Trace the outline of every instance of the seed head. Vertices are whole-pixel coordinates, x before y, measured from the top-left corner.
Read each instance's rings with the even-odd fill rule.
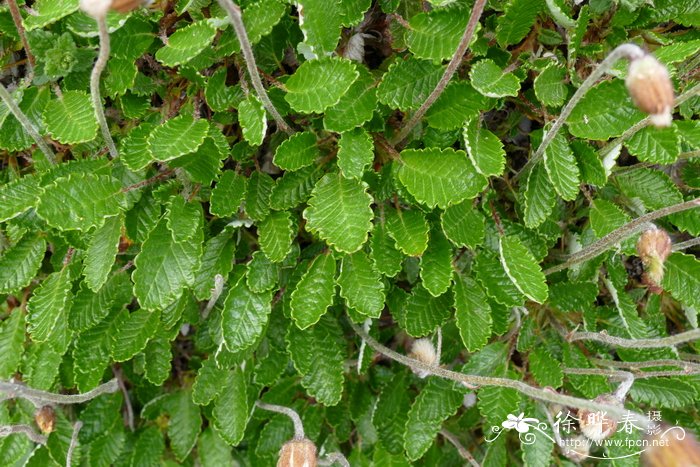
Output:
[[[587,409],[580,409],[578,413],[579,425],[582,433],[590,440],[595,442],[599,442],[608,438],[614,434],[617,428],[617,419],[605,412],[599,411],[591,411]],[[622,403],[614,396],[606,394],[597,397],[594,402],[622,406]]]
[[[652,292],[659,293],[661,292],[660,284],[664,275],[664,263],[672,250],[672,243],[668,234],[663,229],[653,228],[642,233],[636,245],[638,255],[645,267],[645,273],[643,278]]]
[[[37,410],[35,414],[35,421],[42,433],[47,434],[53,432],[55,428],[55,424],[56,418],[54,409],[50,406],[46,405]]]

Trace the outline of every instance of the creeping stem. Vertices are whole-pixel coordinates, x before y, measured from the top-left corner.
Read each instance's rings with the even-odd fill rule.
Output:
[[[100,77],[106,66],[109,58],[110,50],[110,38],[105,16],[96,19],[98,27],[100,47],[97,60],[94,65],[91,75],[90,84],[90,89],[94,110],[102,132],[103,138],[108,148],[110,156],[114,159],[118,157],[118,152],[109,130],[103,108],[100,90]]]

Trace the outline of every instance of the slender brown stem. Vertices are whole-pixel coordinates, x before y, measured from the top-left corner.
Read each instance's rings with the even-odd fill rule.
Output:
[[[256,401],[256,406],[262,409],[286,415],[292,420],[294,427],[295,434],[294,437],[295,439],[300,440],[305,438],[305,434],[303,424],[300,417],[296,411],[288,407],[265,403],[261,401]]]
[[[23,21],[16,0],[7,0],[8,6],[14,23],[26,54],[29,65],[27,75],[27,81],[30,82],[33,80],[35,65],[35,59],[31,51],[29,43],[27,39],[25,30],[23,25]]]
[[[401,129],[397,135],[391,140],[391,144],[395,146],[402,142],[423,117],[426,112],[434,103],[442,93],[457,70],[465,53],[468,48],[473,36],[487,0],[476,0],[472,9],[470,17],[463,35],[454,54],[438,84],[428,97],[405,125]]]
[[[257,71],[257,67],[251,44],[248,37],[242,18],[242,13],[240,7],[231,0],[218,0],[219,5],[226,10],[239,41],[250,77],[254,88],[263,105],[276,122],[278,127],[285,132],[290,134],[294,132],[284,120],[269,98]]]
[[[569,256],[567,260],[563,263],[549,268],[544,271],[545,276],[553,273],[567,269],[574,265],[593,258],[601,254],[609,248],[641,230],[646,224],[656,219],[675,213],[695,208],[700,207],[700,197],[686,202],[670,206],[645,214],[622,226],[576,253]]]
[[[106,22],[106,17],[101,17],[96,19],[98,27],[100,44],[98,58],[94,65],[91,75],[90,86],[92,100],[96,117],[100,125],[104,141],[108,148],[111,158],[118,158],[118,152],[109,129],[104,112],[100,91],[100,77],[106,66],[109,58],[110,50],[110,38],[108,28]]]
[[[121,192],[127,192],[135,190],[152,184],[157,182],[162,179],[167,178],[175,172],[172,168],[156,175],[150,178],[129,186],[122,188]]]
[[[127,425],[133,433],[135,429],[134,418],[134,413],[129,394],[125,384],[123,376],[120,368],[114,365],[112,368],[114,376],[123,395],[124,400],[126,409],[126,419]]]
[[[118,390],[117,379],[113,379],[108,382],[101,385],[86,393],[69,395],[58,394],[35,389],[12,381],[8,382],[0,381],[0,392],[4,392],[11,398],[22,398],[30,401],[37,407],[52,404],[76,404],[85,402],[91,400],[104,394],[113,393]]]
[[[25,435],[32,441],[38,444],[46,445],[47,440],[46,436],[40,434],[34,431],[34,430],[31,426],[22,424],[23,425],[0,425],[0,438],[8,436],[12,434],[20,433]]]
[[[474,467],[480,467],[480,465],[475,459],[471,453],[463,446],[454,434],[445,429],[441,429],[440,434],[454,446],[457,450],[462,458],[466,460],[471,465]]]
[[[698,237],[682,242],[673,245],[672,250],[675,251],[679,251],[700,245],[700,237]]]
[[[610,335],[604,332],[597,333],[593,332],[575,332],[568,336],[567,340],[571,342],[583,340],[591,340],[617,347],[642,349],[640,348],[657,348],[668,347],[698,340],[700,340],[700,329],[695,329],[671,336],[660,338],[638,339],[628,339]]]
[[[0,98],[7,106],[13,115],[20,123],[25,130],[35,142],[46,158],[52,165],[56,164],[54,153],[49,147],[38,132],[34,125],[19,107],[3,84],[0,82]]]

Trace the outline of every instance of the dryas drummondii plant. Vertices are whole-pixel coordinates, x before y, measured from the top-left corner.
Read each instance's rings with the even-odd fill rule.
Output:
[[[0,131],[0,456],[7,465],[308,465],[545,465],[606,460],[666,465],[697,460],[700,281],[700,105],[698,17],[691,0],[620,1],[442,0],[221,0],[175,1],[91,0],[10,2],[0,8],[2,56]]]

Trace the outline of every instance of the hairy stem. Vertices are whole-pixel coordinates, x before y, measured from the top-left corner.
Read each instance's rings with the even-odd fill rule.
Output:
[[[595,358],[589,358],[589,362],[599,365],[622,368],[627,368],[633,371],[644,368],[671,366],[682,368],[684,372],[700,372],[700,364],[695,363],[682,360],[665,359],[641,361],[637,362],[626,362]]]
[[[50,163],[52,164],[56,164],[54,153],[39,134],[37,130],[27,116],[22,111],[12,97],[9,92],[1,82],[0,84],[0,97],[7,106],[11,112],[20,123],[25,130],[32,138]]]
[[[110,38],[108,28],[106,22],[106,17],[101,17],[96,19],[98,27],[100,47],[97,60],[94,65],[91,75],[90,84],[90,88],[93,105],[96,117],[99,123],[104,140],[108,148],[110,155],[113,159],[118,157],[118,152],[109,129],[104,112],[100,91],[100,77],[106,66],[109,58],[110,50]]]
[[[574,332],[566,339],[570,342],[585,340],[595,341],[617,347],[642,349],[643,348],[657,348],[668,347],[698,340],[700,340],[700,328],[670,336],[661,338],[637,339],[631,339],[612,336],[604,332],[597,333],[593,332]]]
[[[471,453],[463,446],[454,434],[443,428],[439,433],[455,447],[459,453],[461,457],[474,467],[480,467],[480,465],[475,459]]]
[[[428,97],[405,125],[401,129],[397,135],[390,141],[391,145],[395,146],[402,142],[423,117],[426,112],[434,103],[442,93],[458,68],[465,53],[472,39],[487,0],[476,0],[472,9],[471,14],[463,35],[454,54],[438,84]]]
[[[700,237],[698,237],[682,242],[673,245],[672,248],[673,251],[679,251],[700,245]]]
[[[319,461],[319,465],[332,465],[335,463],[337,463],[344,467],[352,467],[347,459],[342,453],[338,452],[333,452],[328,454],[325,458]]]
[[[74,425],[72,434],[66,458],[66,467],[71,467],[73,454],[78,442],[78,436],[79,432],[83,425],[83,421],[77,421]]]
[[[646,428],[649,422],[645,421],[645,417],[640,414],[635,414],[621,407],[578,398],[561,394],[552,391],[534,387],[520,381],[504,378],[465,374],[438,367],[432,366],[398,353],[382,345],[367,334],[358,326],[348,320],[349,324],[358,335],[368,343],[374,350],[387,357],[411,368],[416,368],[432,375],[458,382],[481,386],[493,386],[510,388],[534,399],[561,405],[587,409],[593,411],[606,411],[613,416],[621,418],[625,415],[631,413],[639,418],[641,423],[646,424],[641,428]]]
[[[32,441],[38,444],[45,445],[47,441],[47,437],[36,432],[34,430],[31,426],[22,424],[20,425],[0,425],[0,438],[19,433],[25,435]]]
[[[300,440],[305,438],[305,434],[303,424],[300,417],[296,411],[288,407],[265,403],[260,401],[256,401],[256,406],[262,409],[286,415],[292,420],[294,427],[294,439]]]
[[[289,127],[273,104],[270,100],[259,76],[252,48],[242,18],[241,8],[230,0],[218,0],[219,5],[227,11],[231,23],[239,40],[248,71],[250,77],[254,88],[265,108],[270,114],[276,122],[278,127],[288,134],[292,134],[293,130]]]
[[[549,268],[544,271],[545,276],[553,273],[567,269],[574,265],[591,259],[601,254],[611,247],[643,229],[645,224],[659,218],[678,212],[700,207],[700,197],[692,200],[663,208],[643,215],[627,223],[576,253],[568,256],[567,260],[563,263]]]
[[[593,85],[621,58],[633,59],[640,58],[645,55],[644,51],[634,44],[623,44],[614,49],[585,80],[562,110],[559,116],[550,129],[545,134],[541,143],[534,154],[516,176],[526,172],[537,162],[541,159],[547,147],[553,140],[570,114],[578,103]]]
[[[114,375],[124,399],[126,411],[126,421],[127,425],[132,433],[135,429],[134,416],[134,412],[129,395],[128,391],[124,382],[123,376],[120,368],[114,365],[112,368]]]
[[[101,385],[86,393],[70,395],[57,394],[35,389],[10,381],[11,382],[0,381],[0,392],[4,392],[11,398],[23,398],[33,403],[36,407],[40,407],[51,404],[76,404],[85,402],[91,400],[104,394],[115,393],[118,389],[117,379],[113,379],[108,382]]]
[[[31,51],[29,43],[27,39],[25,30],[23,25],[23,21],[16,0],[7,0],[8,6],[14,23],[21,41],[27,57],[27,61],[29,65],[26,78],[29,83],[33,80],[35,64],[35,59]]]

